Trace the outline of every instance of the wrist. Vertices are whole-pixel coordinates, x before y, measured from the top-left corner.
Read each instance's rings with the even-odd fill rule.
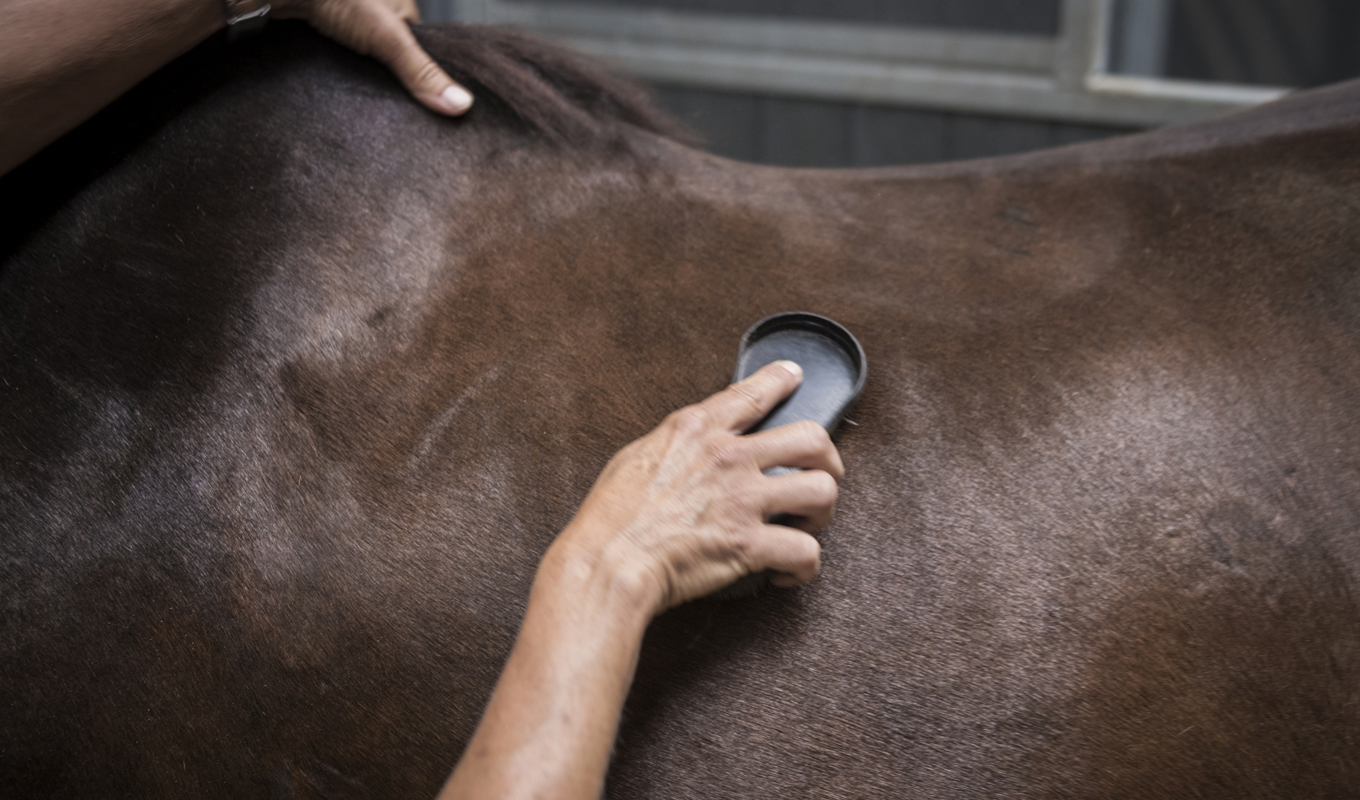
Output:
[[[568,597],[573,605],[589,609],[593,615],[602,615],[628,627],[641,631],[662,608],[664,590],[651,571],[634,559],[610,547],[598,548],[582,545],[575,540],[573,527],[569,526],[545,554],[535,578],[533,593],[538,594],[540,590]]]

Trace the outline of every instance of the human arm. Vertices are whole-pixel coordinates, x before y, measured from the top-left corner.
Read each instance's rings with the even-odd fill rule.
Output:
[[[0,0],[0,174],[6,173],[155,71],[226,25],[224,0]],[[472,101],[419,47],[405,22],[418,17],[413,0],[279,0],[272,5],[271,17],[302,17],[335,40],[385,62],[419,101],[439,113],[456,115],[465,111]]]
[[[787,586],[810,580],[818,571],[820,547],[808,533],[765,522],[778,512],[804,516],[810,529],[826,524],[831,515],[843,466],[824,429],[810,422],[739,436],[799,384],[801,371],[771,364],[741,383],[670,416],[659,428],[625,448],[607,465],[575,517],[549,549],[538,569],[518,639],[472,741],[440,796],[442,800],[515,797],[596,798],[600,794],[620,711],[631,683],[646,625],[660,611],[709,593],[750,572],[774,569],[777,584]],[[804,468],[799,472],[768,478],[761,470],[780,465]]]

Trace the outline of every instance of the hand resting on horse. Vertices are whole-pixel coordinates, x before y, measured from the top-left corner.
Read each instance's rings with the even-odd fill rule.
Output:
[[[0,176],[7,172],[104,107],[134,85],[227,24],[225,0],[0,0],[0,121]],[[420,48],[406,23],[419,20],[414,0],[272,0],[270,17],[304,19],[333,39],[386,64],[417,100],[439,114],[460,115],[470,107],[473,99]]]
[[[740,436],[801,383],[801,369],[789,362],[776,362],[701,403],[673,413],[657,429],[621,450],[606,466],[578,512],[541,560],[518,638],[477,729],[440,798],[532,797],[599,798],[621,710],[633,677],[645,628],[654,616],[668,608],[715,591],[749,572],[774,569],[776,585],[791,586],[810,580],[819,571],[819,545],[808,533],[765,522],[779,512],[803,516],[810,531],[828,522],[844,467],[824,428],[810,421]],[[761,470],[780,465],[802,467],[803,471],[769,478]]]

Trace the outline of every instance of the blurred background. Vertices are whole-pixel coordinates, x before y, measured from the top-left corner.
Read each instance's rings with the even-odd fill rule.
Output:
[[[712,153],[748,161],[791,166],[852,167],[931,162],[1016,153],[1202,118],[1276,98],[1289,89],[1328,84],[1360,75],[1360,0],[588,0],[419,0],[426,21],[456,20],[510,25],[571,44],[650,86],[659,104],[700,132]]]

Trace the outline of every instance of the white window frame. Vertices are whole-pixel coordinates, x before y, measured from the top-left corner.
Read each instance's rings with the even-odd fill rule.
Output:
[[[814,20],[691,13],[606,6],[547,4],[518,0],[424,0],[426,18],[508,25],[558,40],[609,63],[625,74],[652,82],[704,88],[1074,122],[1147,127],[1192,121],[1278,98],[1289,89],[1114,74],[1109,68],[1115,0],[1062,0],[1058,37],[836,23]],[[1147,48],[1147,26],[1128,25],[1137,35],[1139,46]],[[1155,3],[1144,6],[1164,14]]]

